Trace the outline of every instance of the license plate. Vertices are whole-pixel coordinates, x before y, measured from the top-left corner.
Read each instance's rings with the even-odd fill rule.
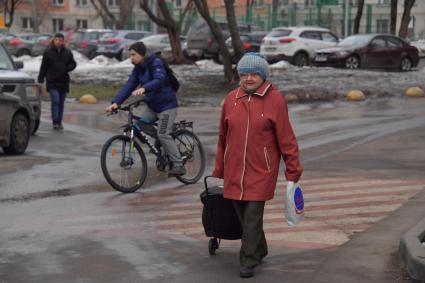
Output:
[[[315,57],[315,61],[319,62],[323,62],[327,61],[327,56],[321,55]]]
[[[276,51],[276,48],[272,47],[265,47],[265,51],[268,52]]]

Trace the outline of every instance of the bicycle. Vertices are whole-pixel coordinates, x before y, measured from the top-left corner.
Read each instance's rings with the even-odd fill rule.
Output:
[[[156,167],[160,172],[172,167],[172,163],[164,152],[157,135],[157,122],[150,123],[140,122],[136,125],[135,121],[139,121],[140,117],[133,114],[133,109],[139,106],[144,100],[140,99],[129,104],[120,106],[109,115],[117,114],[119,110],[128,112],[127,123],[119,128],[123,128],[123,134],[114,136],[107,140],[103,146],[101,153],[101,166],[103,174],[108,183],[115,189],[123,193],[132,193],[142,187],[147,175],[147,160],[141,144],[146,144],[150,150],[156,157]],[[182,176],[174,176],[180,181],[185,184],[194,184],[202,177],[205,169],[205,155],[202,144],[199,139],[193,132],[193,121],[182,120],[178,122],[174,123],[171,135],[175,141],[182,158],[183,164],[187,172]]]

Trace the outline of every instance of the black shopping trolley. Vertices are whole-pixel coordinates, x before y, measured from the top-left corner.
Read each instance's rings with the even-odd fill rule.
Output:
[[[206,176],[204,179],[205,190],[201,193],[200,197],[203,204],[202,217],[202,221],[206,236],[211,238],[208,246],[210,255],[214,255],[219,246],[221,239],[232,240],[241,239],[242,235],[242,228],[231,200],[223,198],[223,186],[213,186],[209,187],[207,183],[207,179],[213,176]]]

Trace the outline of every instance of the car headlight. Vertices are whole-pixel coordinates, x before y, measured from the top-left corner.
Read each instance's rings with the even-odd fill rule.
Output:
[[[26,97],[29,98],[38,98],[40,95],[40,90],[38,86],[32,85],[34,86],[27,86],[26,89]]]
[[[339,57],[343,57],[348,55],[350,53],[346,51],[338,51],[337,53],[336,51],[336,55]]]

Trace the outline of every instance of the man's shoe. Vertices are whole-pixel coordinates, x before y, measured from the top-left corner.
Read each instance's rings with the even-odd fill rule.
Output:
[[[168,176],[170,177],[181,176],[186,174],[186,168],[185,170],[184,166],[180,165],[175,165],[170,171],[169,169]]]
[[[63,130],[64,128],[62,124],[58,124],[58,128],[59,130]]]
[[[58,124],[53,124],[53,129],[55,130],[59,130],[60,128]]]
[[[241,268],[240,266],[240,277],[245,278],[249,278],[254,276],[254,268],[252,267],[246,267],[242,266]]]

